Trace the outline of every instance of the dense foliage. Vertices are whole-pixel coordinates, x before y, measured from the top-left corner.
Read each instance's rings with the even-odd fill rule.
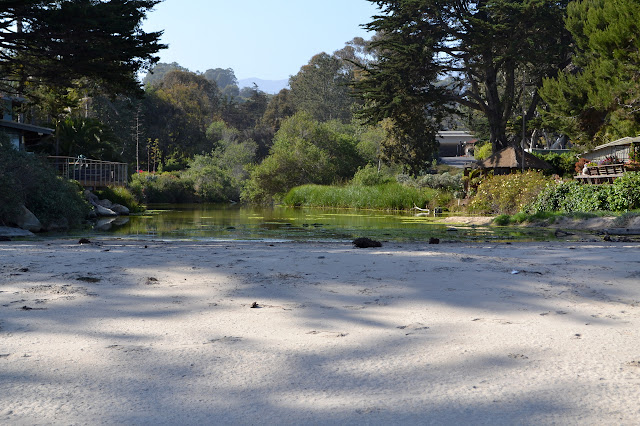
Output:
[[[572,2],[568,8],[567,27],[575,39],[576,53],[572,60],[573,64],[558,75],[545,81],[540,93],[548,106],[542,110],[547,125],[554,127],[586,145],[592,145],[592,140],[604,142],[626,136],[636,135],[640,129],[640,36],[640,4],[635,0],[583,0]]]
[[[533,154],[535,155],[548,163],[551,167],[551,169],[545,171],[546,174],[555,174],[561,177],[571,178],[577,172],[581,173],[582,167],[576,169],[576,165],[579,160],[576,157],[575,153],[568,152],[560,154],[556,153],[540,154]]]
[[[470,211],[483,214],[515,214],[534,201],[542,191],[550,185],[551,179],[545,177],[541,172],[527,171],[528,172],[503,175],[489,176],[482,181],[478,187],[476,195],[472,200],[469,206]]]
[[[567,1],[547,0],[495,0],[479,2],[471,0],[421,0],[403,1],[369,0],[383,11],[364,27],[381,34],[372,44],[380,59],[365,68],[368,77],[355,85],[368,103],[362,114],[375,121],[390,117],[408,139],[403,144],[419,145],[432,142],[417,133],[421,128],[432,129],[439,124],[438,118],[443,109],[458,105],[480,111],[488,121],[493,147],[497,150],[508,145],[507,123],[514,118],[516,105],[524,99],[524,91],[519,88],[525,83],[539,87],[543,77],[553,76],[567,64],[570,37],[563,24]],[[536,94],[528,101],[527,122],[532,118],[539,98]],[[444,75],[449,79],[445,85],[436,80]],[[428,123],[428,118],[435,119],[435,123]]]
[[[0,57],[0,92],[23,95],[32,86],[43,85],[60,88],[98,86],[110,93],[132,93],[140,90],[140,84],[135,76],[137,72],[148,68],[159,59],[154,54],[166,46],[159,43],[161,32],[147,33],[142,31],[140,23],[159,0],[5,0],[0,3],[0,46],[2,50]]]
[[[630,172],[615,180],[613,184],[591,185],[583,184],[573,181],[568,181],[555,184],[549,184],[535,199],[522,209],[528,213],[553,212],[561,212],[565,213],[580,212],[611,211],[624,211],[640,208],[640,172]]]
[[[89,211],[89,207],[81,193],[82,188],[77,185],[56,176],[55,172],[43,158],[14,150],[7,143],[0,140],[0,223],[11,224],[23,206],[30,210],[40,221],[46,227],[57,227],[64,228],[81,223]]]
[[[276,134],[269,156],[260,164],[252,168],[242,196],[243,200],[262,203],[270,202],[274,196],[280,197],[293,187],[312,183],[325,184],[350,179],[365,162],[357,150],[358,141],[347,128],[336,122],[320,123],[314,120],[307,113],[299,113],[284,121],[280,129]]]

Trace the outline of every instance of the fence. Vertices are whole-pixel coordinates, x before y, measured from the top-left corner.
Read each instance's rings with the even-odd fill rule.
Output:
[[[89,159],[81,157],[73,157],[51,156],[47,158],[57,170],[59,175],[66,178],[75,180],[85,187],[92,187],[94,188],[112,186],[126,186],[128,178],[127,163],[120,163]]]

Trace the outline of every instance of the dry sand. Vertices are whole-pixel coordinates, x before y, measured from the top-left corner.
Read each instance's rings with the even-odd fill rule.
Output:
[[[0,424],[614,424],[640,424],[640,245],[627,243],[387,244],[377,249],[356,249],[344,244],[139,242],[107,240],[87,245],[66,241],[0,243]]]

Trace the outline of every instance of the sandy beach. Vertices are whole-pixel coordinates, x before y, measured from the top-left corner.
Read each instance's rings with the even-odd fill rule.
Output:
[[[640,423],[640,245],[633,243],[507,243],[383,244],[382,248],[360,249],[337,243],[193,242],[150,242],[106,240],[81,245],[75,240],[0,242],[0,424],[13,424],[624,424]]]

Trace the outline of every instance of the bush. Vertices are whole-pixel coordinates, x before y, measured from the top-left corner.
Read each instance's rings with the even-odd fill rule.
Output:
[[[452,175],[447,172],[440,174],[435,174],[425,175],[416,179],[415,185],[420,188],[426,188],[439,189],[454,192],[462,190],[462,175],[458,174]]]
[[[66,227],[79,224],[85,219],[90,210],[89,206],[82,195],[82,187],[77,184],[66,180],[56,175],[55,171],[45,159],[33,154],[17,151],[10,147],[0,144],[0,221],[9,224],[23,205],[33,213],[46,228],[52,225]]]
[[[125,187],[108,187],[103,189],[94,191],[95,195],[102,199],[107,199],[114,203],[122,205],[128,208],[131,213],[143,212],[145,210],[144,206],[140,205],[133,193]]]
[[[539,158],[547,162],[552,167],[544,173],[548,175],[556,174],[562,177],[572,177],[576,169],[576,155],[572,153],[565,153],[559,154],[554,152],[546,154],[534,154]]]
[[[474,156],[476,160],[481,161],[487,158],[492,155],[492,144],[490,143],[485,143],[481,146],[475,148],[474,152]]]
[[[477,189],[477,193],[469,205],[470,212],[485,214],[513,214],[518,212],[525,206],[535,200],[540,192],[552,181],[548,178],[545,178],[541,172],[528,171],[528,172],[505,175],[489,176],[483,180]]]
[[[580,212],[611,211],[624,211],[640,208],[640,172],[627,172],[624,176],[617,178],[613,184],[592,185],[588,184],[583,184],[573,181],[551,184],[542,191],[535,200],[525,207],[524,211],[531,213],[546,212],[561,212],[565,213]]]
[[[147,203],[187,203],[197,201],[194,190],[193,180],[185,179],[181,179],[179,174],[174,172],[165,172],[156,174],[144,172],[132,175],[130,187],[133,194],[137,197],[139,201]]]
[[[379,172],[377,167],[369,164],[364,167],[358,169],[353,178],[351,182],[352,185],[370,186],[388,183],[392,182],[393,178],[383,173]]]

